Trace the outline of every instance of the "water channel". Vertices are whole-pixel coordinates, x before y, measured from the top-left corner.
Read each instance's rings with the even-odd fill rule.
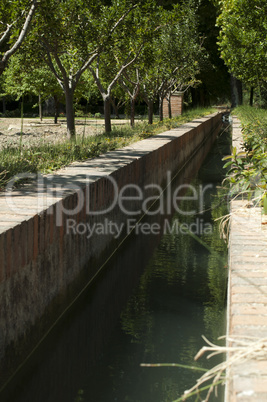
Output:
[[[217,193],[223,174],[221,157],[229,152],[229,132],[224,132],[218,139],[200,169],[196,166],[181,173],[172,186],[190,183],[177,210],[171,218],[164,216],[147,218],[147,222],[154,219],[160,224],[163,233],[151,235],[132,234],[105,267],[103,273],[72,308],[66,317],[61,321],[26,364],[11,385],[12,390],[6,400],[17,402],[158,402],[168,402],[176,400],[184,391],[192,386],[201,373],[184,368],[172,367],[140,367],[141,363],[176,363],[208,368],[219,361],[207,361],[205,356],[195,363],[194,356],[204,344],[201,334],[217,344],[217,337],[225,334],[225,308],[227,280],[227,247],[220,237],[218,225],[213,220],[227,211]],[[222,392],[219,398],[211,397],[211,401],[222,401]]]

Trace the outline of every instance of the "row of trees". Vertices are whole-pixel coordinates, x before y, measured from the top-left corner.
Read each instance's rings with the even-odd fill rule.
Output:
[[[196,82],[196,75],[199,69],[198,64],[202,54],[201,44],[197,36],[195,7],[194,0],[189,0],[169,10],[157,5],[153,0],[145,0],[133,3],[127,0],[97,1],[67,0],[63,1],[53,0],[43,0],[39,3],[33,2],[29,10],[23,9],[28,25],[31,18],[31,26],[26,38],[20,44],[20,49],[12,58],[3,76],[5,92],[21,96],[26,93],[34,93],[44,98],[52,94],[56,101],[63,92],[65,98],[68,138],[75,137],[74,110],[75,97],[87,97],[93,89],[93,83],[98,89],[103,99],[106,131],[111,131],[110,114],[110,103],[115,98],[114,94],[122,89],[127,93],[131,101],[131,120],[134,125],[134,106],[137,95],[141,94],[148,106],[149,122],[152,123],[154,101],[159,98],[161,104],[164,97],[175,89],[182,90]],[[9,41],[13,47],[14,36],[11,34]],[[24,26],[21,31],[25,34],[26,30]],[[19,1],[20,6],[27,2]],[[7,24],[9,31],[13,28]]]
[[[111,129],[110,116],[110,107],[111,101],[116,108],[126,94],[131,104],[131,121],[134,125],[134,113],[136,100],[139,95],[147,103],[150,124],[153,118],[153,107],[155,100],[159,98],[159,109],[162,119],[162,102],[165,97],[170,98],[172,91],[193,88],[198,82],[203,93],[212,92],[215,87],[227,87],[228,76],[216,42],[219,34],[219,44],[221,55],[231,72],[237,77],[253,86],[266,82],[266,4],[264,0],[256,0],[252,3],[247,0],[203,0],[199,3],[195,0],[158,1],[154,0],[41,0],[17,0],[13,1],[3,0],[0,6],[0,18],[2,30],[0,37],[0,73],[4,91],[19,97],[29,93],[38,95],[41,100],[53,95],[56,106],[63,95],[65,99],[67,123],[67,136],[72,139],[75,135],[74,112],[74,100],[83,97],[87,99],[97,88],[103,100],[105,115],[105,128],[108,133]],[[196,90],[192,90],[192,97],[196,96]]]

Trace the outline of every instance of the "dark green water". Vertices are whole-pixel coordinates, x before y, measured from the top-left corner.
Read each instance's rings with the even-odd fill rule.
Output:
[[[140,367],[141,363],[176,363],[208,368],[219,361],[207,361],[205,357],[194,363],[194,356],[204,344],[202,333],[211,341],[217,342],[217,337],[225,334],[225,317],[227,248],[219,235],[218,225],[214,224],[213,219],[225,213],[225,207],[217,197],[217,186],[222,178],[222,157],[227,151],[228,141],[223,135],[216,143],[195,178],[190,178],[189,191],[179,205],[179,210],[171,217],[162,217],[157,221],[165,234],[146,236],[137,235],[128,240],[120,251],[110,262],[103,274],[55,330],[26,366],[19,380],[14,381],[13,392],[9,401],[27,402],[113,402],[168,402],[177,399],[184,391],[192,386],[201,373],[183,368],[169,367]],[[189,177],[182,177],[182,183],[188,182]],[[222,401],[222,396],[210,400]],[[188,233],[188,227],[194,234]]]

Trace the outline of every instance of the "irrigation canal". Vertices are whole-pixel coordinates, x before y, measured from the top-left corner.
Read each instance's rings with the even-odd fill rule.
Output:
[[[141,363],[172,363],[209,368],[218,361],[207,361],[205,357],[194,363],[194,356],[204,344],[202,333],[211,341],[217,342],[217,337],[225,334],[225,309],[227,273],[227,247],[220,238],[218,226],[213,220],[225,212],[225,206],[218,194],[218,187],[223,177],[222,156],[229,153],[230,133],[226,131],[217,139],[211,151],[200,168],[196,163],[186,166],[172,183],[172,190],[182,184],[187,191],[173,216],[146,217],[146,222],[151,224],[151,219],[162,227],[161,234],[132,234],[105,267],[103,273],[71,309],[28,361],[10,386],[12,390],[6,400],[17,402],[109,402],[117,401],[146,402],[167,402],[176,400],[184,391],[192,386],[202,373],[179,367],[140,367]]]

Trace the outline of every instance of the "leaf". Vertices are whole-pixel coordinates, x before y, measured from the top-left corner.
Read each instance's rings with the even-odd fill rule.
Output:
[[[227,167],[232,165],[233,162],[231,161],[233,160],[229,161],[225,164],[224,163],[223,168],[227,168]]]
[[[233,160],[233,156],[231,155],[229,155],[222,158],[223,161],[226,160],[230,159]]]

